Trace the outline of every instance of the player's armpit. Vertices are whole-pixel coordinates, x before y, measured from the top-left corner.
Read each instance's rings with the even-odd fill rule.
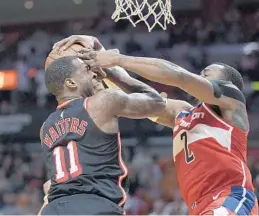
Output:
[[[165,108],[165,102],[161,96],[154,90],[141,93],[137,93],[127,94],[120,90],[107,89],[103,97],[103,105],[105,105],[107,113],[109,113],[115,116],[126,117],[136,119],[140,119],[152,116],[158,116]]]
[[[43,185],[43,187],[44,195],[45,195],[43,200],[43,204],[37,215],[41,215],[41,213],[43,209],[48,203],[48,192],[50,188],[51,184],[51,180],[46,181]]]
[[[177,114],[186,109],[190,109],[192,106],[188,103],[184,101],[181,100],[167,99],[166,107],[163,112],[160,113],[162,114],[155,119],[156,120],[152,119],[151,120],[159,124],[172,128],[174,127],[175,119],[175,118],[177,115]]]

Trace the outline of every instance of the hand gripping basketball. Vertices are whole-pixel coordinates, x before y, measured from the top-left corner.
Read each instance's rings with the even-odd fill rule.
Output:
[[[79,57],[84,60],[84,62],[92,68],[108,68],[116,66],[118,63],[120,55],[119,54],[119,50],[117,49],[108,50],[104,51],[93,51],[88,49],[84,49],[80,51],[79,50],[78,57]]]
[[[53,49],[54,49],[58,51],[64,51],[66,50],[74,44],[79,44],[81,45],[85,48],[90,48],[94,50],[102,50],[103,48],[102,44],[101,44],[97,38],[91,36],[81,35],[73,35],[71,36],[66,38],[58,42],[53,45]]]

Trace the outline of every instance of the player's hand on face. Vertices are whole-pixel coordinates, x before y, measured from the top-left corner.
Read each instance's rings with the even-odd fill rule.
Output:
[[[78,53],[78,57],[79,57],[86,62],[85,63],[89,65],[92,68],[99,68],[97,67],[104,68],[109,68],[117,65],[119,61],[120,57],[120,54],[118,49],[114,49],[105,51],[93,51],[89,49],[83,49]]]
[[[97,80],[101,80],[107,77],[106,71],[105,73],[102,68],[98,67],[99,68],[94,68],[93,70],[97,75]]]
[[[68,48],[74,44],[80,44],[84,47],[86,48],[90,48],[95,50],[99,50],[104,49],[104,48],[97,38],[93,37],[94,36],[80,35],[73,35],[71,36],[61,40],[53,45],[53,49],[57,50],[58,52],[62,50],[63,51],[67,50]]]

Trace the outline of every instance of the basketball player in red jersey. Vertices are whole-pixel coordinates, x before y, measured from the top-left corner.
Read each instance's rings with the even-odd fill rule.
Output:
[[[170,62],[160,59],[127,56],[116,53],[112,51],[101,51],[103,52],[90,51],[78,55],[82,58],[92,67],[96,67],[109,68],[115,66],[119,66],[133,72],[150,80],[164,84],[178,87],[192,95],[200,101],[196,106],[191,106],[188,102],[177,100],[168,100],[166,109],[154,120],[158,123],[168,126],[174,129],[173,139],[173,156],[177,170],[179,183],[182,195],[189,208],[190,215],[258,215],[258,206],[252,183],[250,172],[247,166],[247,138],[249,126],[245,104],[245,99],[242,93],[243,85],[243,81],[241,76],[238,71],[228,65],[221,63],[215,63],[207,67],[202,71],[200,76],[193,74],[182,68]],[[125,71],[121,71],[121,76],[118,76],[112,81],[126,92],[128,89],[124,88],[128,76]]]

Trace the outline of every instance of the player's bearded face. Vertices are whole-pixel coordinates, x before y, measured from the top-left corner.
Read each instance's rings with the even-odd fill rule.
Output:
[[[103,77],[101,73],[91,70],[92,69],[81,60],[79,58],[79,60],[75,62],[75,63],[77,67],[77,71],[73,74],[73,78],[75,81],[77,85],[77,89],[80,96],[86,97],[91,96],[97,92],[99,90],[105,89],[104,88],[101,81]]]
[[[95,93],[101,90],[105,89],[103,84],[102,81],[106,76],[106,73],[100,68],[98,68],[93,71],[96,75],[96,78],[93,79],[94,93]]]
[[[87,96],[92,95],[98,92],[99,91],[104,89],[102,82],[103,77],[102,77],[95,72],[90,70],[86,72],[88,73],[84,73],[84,75],[81,80],[83,82],[79,85],[82,87],[81,93],[82,91],[83,96]]]
[[[77,90],[80,95],[81,96],[85,97],[92,96],[94,93],[94,82],[93,82],[95,74],[86,67],[88,66],[82,65],[78,65],[78,69],[77,70],[73,75],[73,79],[75,82],[77,86]]]
[[[223,75],[221,70],[223,66],[215,64],[211,64],[213,65],[210,65],[201,71],[200,76],[201,76],[208,80],[219,80],[224,79]],[[200,101],[196,98],[191,95],[188,94],[187,97],[188,102],[194,105],[198,104]]]

